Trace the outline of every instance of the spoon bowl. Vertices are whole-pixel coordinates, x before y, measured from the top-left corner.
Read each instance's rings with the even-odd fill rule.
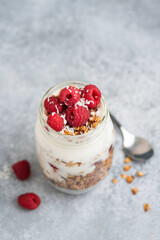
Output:
[[[154,152],[153,149],[151,145],[146,139],[139,137],[136,136],[127,131],[115,118],[112,114],[110,114],[111,118],[113,121],[117,126],[120,130],[122,134],[123,138],[123,149],[126,155],[132,159],[133,160],[140,162],[148,159],[152,156]]]

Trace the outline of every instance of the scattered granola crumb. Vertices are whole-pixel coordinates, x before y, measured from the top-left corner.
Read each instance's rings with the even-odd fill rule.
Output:
[[[80,126],[82,127],[76,127],[75,131],[74,132],[75,135],[79,135],[82,134],[87,133],[89,129],[85,126]]]
[[[125,171],[129,171],[131,167],[130,165],[126,165],[128,166],[124,166],[123,170]]]
[[[102,118],[99,116],[97,116],[95,120],[96,121],[100,122]]]
[[[144,174],[142,172],[138,171],[136,175],[140,177],[144,176]]]
[[[128,176],[127,175],[126,180],[128,183],[132,183],[133,179],[133,177],[132,176]]]
[[[87,128],[84,126],[79,126],[81,127],[76,127],[75,131],[83,131]]]
[[[122,179],[123,178],[126,178],[126,175],[125,174],[121,174]]]
[[[72,132],[68,131],[69,130],[64,129],[64,134],[67,135],[73,135]]]
[[[86,128],[84,132],[85,133],[87,133],[88,132],[88,128]]]
[[[132,191],[133,194],[136,195],[138,191],[138,189],[137,188],[133,188]]]
[[[131,160],[129,157],[126,157],[124,161],[124,163],[128,163],[132,161]]]
[[[117,183],[118,182],[117,179],[112,179],[113,184],[114,183]]]
[[[149,211],[150,207],[150,205],[146,203],[144,205],[144,209],[146,212]]]
[[[93,128],[97,127],[97,126],[100,122],[101,121],[101,117],[99,116],[97,116],[94,121],[92,125]]]
[[[75,135],[80,135],[80,133],[78,132],[74,132]]]
[[[69,167],[72,167],[76,165],[79,166],[81,165],[81,162],[75,162],[75,163],[71,161],[70,162],[66,162],[62,161],[62,163]]]

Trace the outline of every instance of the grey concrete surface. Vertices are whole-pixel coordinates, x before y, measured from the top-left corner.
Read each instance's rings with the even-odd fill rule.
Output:
[[[32,168],[31,179],[20,183],[12,173],[7,179],[0,178],[0,240],[68,240],[72,239],[77,240],[160,240],[160,234],[160,124],[159,120],[160,112],[160,0],[117,0],[101,1],[95,0],[91,1],[69,0],[58,1],[54,0],[0,0],[0,113],[1,117],[0,126],[0,150],[1,154],[0,171],[3,172],[4,164],[10,166],[18,160],[26,158],[30,161]],[[36,155],[34,139],[34,127],[41,98],[47,89],[59,81],[78,80],[87,81],[98,85],[107,99],[109,107],[127,128],[138,135],[148,138],[155,148],[155,155],[151,160],[142,165],[132,163],[131,174],[141,169],[147,176],[135,180],[131,186],[119,177],[122,172],[124,155],[121,148],[121,138],[117,131],[116,138],[113,166],[108,177],[95,189],[87,194],[79,196],[66,195],[53,189],[43,177],[39,168]],[[18,195],[25,192],[35,192],[40,196],[42,201],[41,205],[37,210],[29,212],[22,209],[17,205],[16,199]],[[143,203],[150,203],[150,211],[146,213],[143,209]],[[137,187],[140,191],[134,197],[131,192],[131,187]],[[110,181],[114,177],[118,178],[118,183],[114,184]]]

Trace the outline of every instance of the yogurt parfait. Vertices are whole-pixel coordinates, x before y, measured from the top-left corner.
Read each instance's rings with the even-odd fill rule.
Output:
[[[36,144],[39,163],[42,171],[45,176],[52,184],[55,187],[61,191],[68,193],[75,194],[83,193],[91,189],[95,186],[107,175],[112,163],[112,159],[114,143],[114,130],[106,102],[97,86],[81,82],[77,82],[72,81],[58,84],[48,90],[41,101],[38,117],[35,128]]]

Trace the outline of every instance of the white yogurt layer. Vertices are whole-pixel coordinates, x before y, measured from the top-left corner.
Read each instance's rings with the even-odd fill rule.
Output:
[[[36,136],[37,148],[39,162],[43,172],[48,178],[57,181],[61,181],[69,176],[81,175],[85,176],[87,174],[92,172],[95,168],[94,163],[98,161],[102,161],[106,160],[109,156],[109,150],[110,146],[114,144],[114,129],[109,114],[108,116],[107,123],[105,127],[102,132],[97,136],[95,138],[93,134],[93,139],[88,140],[88,143],[84,144],[78,143],[80,144],[74,145],[70,144],[70,146],[66,146],[57,141],[56,142],[56,138],[47,136],[38,118],[36,125],[35,132]],[[64,164],[64,162],[68,163],[71,162],[76,163],[80,163],[79,165],[77,164],[71,167]],[[50,165],[51,164],[58,168],[56,172]]]

